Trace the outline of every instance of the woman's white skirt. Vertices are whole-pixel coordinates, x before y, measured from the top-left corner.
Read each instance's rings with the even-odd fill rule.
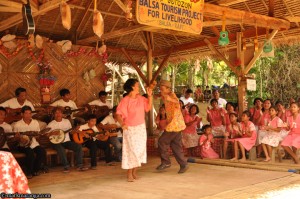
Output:
[[[122,169],[131,169],[136,167],[140,167],[142,163],[146,163],[147,161],[147,155],[146,151],[147,149],[146,147],[147,135],[145,123],[140,125],[134,126],[128,126],[128,130],[124,130],[123,133],[122,155]]]

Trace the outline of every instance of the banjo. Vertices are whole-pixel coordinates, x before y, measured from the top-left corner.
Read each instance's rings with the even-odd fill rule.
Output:
[[[65,139],[65,134],[70,132],[71,130],[72,132],[72,128],[70,129],[69,129],[65,131],[64,131],[60,129],[56,129],[50,132],[49,135],[50,133],[49,139],[52,144],[58,144],[62,143]]]

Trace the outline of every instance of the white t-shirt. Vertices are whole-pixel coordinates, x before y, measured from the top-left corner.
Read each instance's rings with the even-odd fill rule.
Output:
[[[90,105],[102,106],[106,106],[110,109],[112,109],[112,106],[110,102],[106,100],[106,102],[104,103],[99,99],[93,101],[88,103]]]
[[[227,101],[225,99],[221,98],[219,98],[218,101],[218,106],[221,108],[225,108],[227,103]]]
[[[91,129],[95,132],[99,132],[98,128],[95,126],[92,127],[92,128],[88,126],[88,123],[85,124],[80,126],[78,130],[81,131]],[[93,137],[94,142],[96,139],[96,137]]]
[[[1,106],[6,108],[10,108],[14,109],[21,108],[26,105],[27,106],[31,107],[32,111],[36,111],[35,110],[32,103],[30,101],[26,100],[25,101],[23,105],[20,105],[18,101],[17,102],[17,98],[12,98],[6,101],[1,104],[0,105]]]
[[[72,126],[69,120],[63,118],[62,121],[58,122],[55,120],[51,121],[47,126],[47,128],[51,128],[51,130],[59,129],[63,131],[66,131],[72,128]],[[69,133],[65,133],[65,137],[64,142],[70,141],[70,138]]]
[[[34,119],[31,120],[30,124],[26,124],[22,118],[21,120],[20,120],[14,124],[13,129],[14,132],[21,132],[34,131],[38,131],[36,132],[40,131],[40,127],[38,121]],[[31,143],[30,148],[32,148],[32,149],[36,147],[37,146],[39,146],[39,144],[35,138],[36,137],[33,137]]]
[[[190,97],[187,99],[183,96],[179,98],[181,99],[179,100],[182,100],[185,106],[186,105],[189,104],[187,103],[194,104],[194,100]]]
[[[121,126],[117,120],[116,122],[112,115],[108,115],[108,116],[104,118],[101,122],[101,124],[105,125],[108,124],[115,124],[119,127],[121,127]],[[117,132],[117,137],[122,137],[122,134],[120,130]]]
[[[59,99],[61,100],[58,100],[52,103],[50,106],[57,107],[67,107],[67,106],[71,108],[71,110],[78,109],[75,102],[71,100],[70,100],[67,102],[66,103],[63,99]]]
[[[12,128],[11,125],[10,125],[5,122],[4,121],[1,125],[0,123],[0,127],[2,127],[3,128],[5,133],[12,132]],[[9,146],[7,144],[7,140],[2,148],[6,148],[9,149]]]
[[[74,101],[70,100],[67,102],[66,103],[63,99],[59,99],[61,100],[58,100],[52,103],[50,106],[57,107],[67,107],[67,106],[71,108],[71,110],[73,110],[78,109],[76,103]],[[74,118],[73,116],[73,112],[71,115],[72,120]]]

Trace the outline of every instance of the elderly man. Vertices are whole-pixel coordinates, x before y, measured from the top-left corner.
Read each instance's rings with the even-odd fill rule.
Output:
[[[216,99],[218,102],[218,106],[221,108],[225,108],[227,103],[227,101],[225,99],[221,98],[220,99],[220,94],[218,90],[213,90],[213,94],[212,92],[213,96],[213,99]]]
[[[176,159],[176,160],[180,166],[179,174],[187,171],[188,165],[186,160],[182,151],[182,140],[181,131],[186,128],[180,106],[179,101],[175,94],[171,90],[171,82],[165,80],[161,80],[160,85],[161,96],[165,106],[167,117],[167,124],[165,132],[161,136],[158,141],[158,145],[160,153],[161,159],[161,163],[156,169],[160,171],[165,169],[171,166],[171,162],[169,158],[168,150],[170,146]]]

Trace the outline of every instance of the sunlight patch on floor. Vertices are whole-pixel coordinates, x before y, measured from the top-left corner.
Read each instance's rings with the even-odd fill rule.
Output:
[[[300,185],[294,185],[278,190],[270,191],[258,196],[257,199],[287,199],[300,198]]]

